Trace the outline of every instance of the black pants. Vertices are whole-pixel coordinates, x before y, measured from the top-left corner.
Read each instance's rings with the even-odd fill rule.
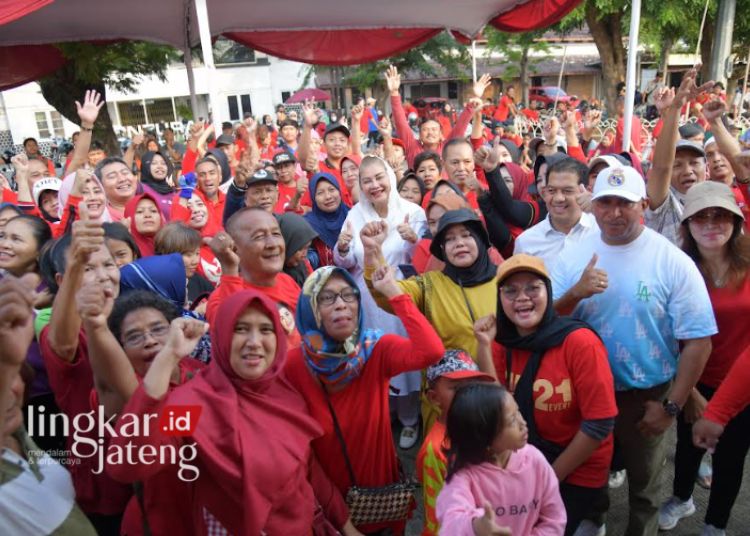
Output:
[[[745,458],[750,448],[750,407],[748,407],[727,424],[713,455],[713,475],[705,522],[718,528],[725,529],[730,517],[731,511],[741,487]],[[675,457],[675,474],[673,486],[674,495],[684,501],[688,500],[692,495],[701,460],[706,450],[694,446],[692,439],[692,425],[685,422],[681,414],[677,420],[677,430],[678,438]],[[715,389],[699,384],[696,389],[708,400],[713,396]]]
[[[567,520],[565,536],[571,536],[576,530],[581,522],[585,519],[591,519],[601,512],[606,512],[609,508],[609,501],[608,488],[606,485],[601,488],[591,488],[569,484],[562,481],[559,488],[562,500],[566,510]]]

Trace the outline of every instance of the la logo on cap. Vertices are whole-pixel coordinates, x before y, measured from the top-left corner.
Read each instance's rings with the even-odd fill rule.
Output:
[[[614,187],[618,187],[623,185],[625,180],[624,172],[622,169],[616,168],[611,173],[607,180],[609,185]]]

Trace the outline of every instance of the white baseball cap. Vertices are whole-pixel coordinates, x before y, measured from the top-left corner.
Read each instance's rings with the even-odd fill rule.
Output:
[[[638,202],[647,197],[645,183],[640,174],[633,167],[609,167],[602,170],[597,176],[594,186],[592,200],[607,196],[620,197],[632,202]]]
[[[57,192],[61,189],[62,182],[60,179],[52,177],[46,177],[37,181],[32,188],[32,194],[34,201],[37,206],[40,206],[40,199],[41,195],[44,191],[51,190]]]

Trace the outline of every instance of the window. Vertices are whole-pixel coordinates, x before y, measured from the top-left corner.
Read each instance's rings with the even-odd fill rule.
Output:
[[[51,136],[48,124],[46,112],[35,112],[35,117],[40,138],[48,138]]]
[[[145,111],[140,101],[130,101],[128,102],[121,102],[117,103],[118,111],[120,118],[121,126],[137,126],[146,124]]]
[[[239,115],[239,111],[237,97],[238,96],[232,95],[227,97],[228,101],[229,117],[231,121],[236,121],[240,119]]]
[[[288,99],[291,97],[292,93],[291,91],[282,91],[281,98],[281,102],[284,103]]]
[[[248,113],[252,114],[252,109],[250,96],[251,95],[247,94],[246,95],[242,95],[240,96],[243,115],[244,117],[244,114]]]
[[[61,114],[57,110],[50,112],[54,134],[57,137],[65,137],[63,121]]]
[[[222,37],[219,37],[214,44],[213,48],[214,60],[216,65],[225,64],[250,63],[256,63],[255,51],[236,42]]]
[[[412,99],[423,97],[440,97],[440,84],[417,84],[411,86],[411,95]]]
[[[454,100],[458,99],[458,83],[454,81],[449,81],[447,85],[448,91],[448,99]]]
[[[171,98],[167,98],[163,99],[145,100],[148,122],[152,124],[164,122],[171,122],[175,121],[174,111]]]

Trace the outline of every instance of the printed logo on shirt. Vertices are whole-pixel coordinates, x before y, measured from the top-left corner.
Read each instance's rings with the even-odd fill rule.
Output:
[[[572,403],[572,395],[571,382],[570,378],[565,378],[556,386],[550,381],[546,379],[536,379],[532,387],[534,394],[534,401],[535,409],[540,411],[551,412],[564,411],[570,408]],[[516,386],[520,378],[520,375],[511,373],[511,380],[512,390],[515,391]],[[556,395],[560,395],[563,401],[549,402]]]
[[[517,504],[500,506],[495,507],[495,516],[514,516],[525,515],[538,510],[540,501],[539,499],[534,499],[527,504],[515,505]]]
[[[197,442],[183,443],[179,446],[144,442],[136,438],[150,437],[159,431],[168,436],[191,436],[197,426],[202,407],[189,405],[167,405],[161,414],[150,413],[142,414],[124,413],[107,417],[101,404],[93,411],[79,414],[72,418],[65,414],[45,415],[46,408],[42,406],[28,406],[26,418],[29,437],[47,437],[60,435],[73,436],[70,450],[65,453],[69,464],[80,464],[82,459],[92,458],[94,462],[93,474],[102,474],[106,465],[178,465],[178,478],[185,482],[193,482],[200,476],[200,469],[192,464],[197,458]],[[109,438],[133,438],[123,444],[113,443]]]
[[[640,301],[645,302],[649,302],[652,295],[649,290],[647,286],[643,281],[639,281],[637,290],[636,294],[636,298]]]

